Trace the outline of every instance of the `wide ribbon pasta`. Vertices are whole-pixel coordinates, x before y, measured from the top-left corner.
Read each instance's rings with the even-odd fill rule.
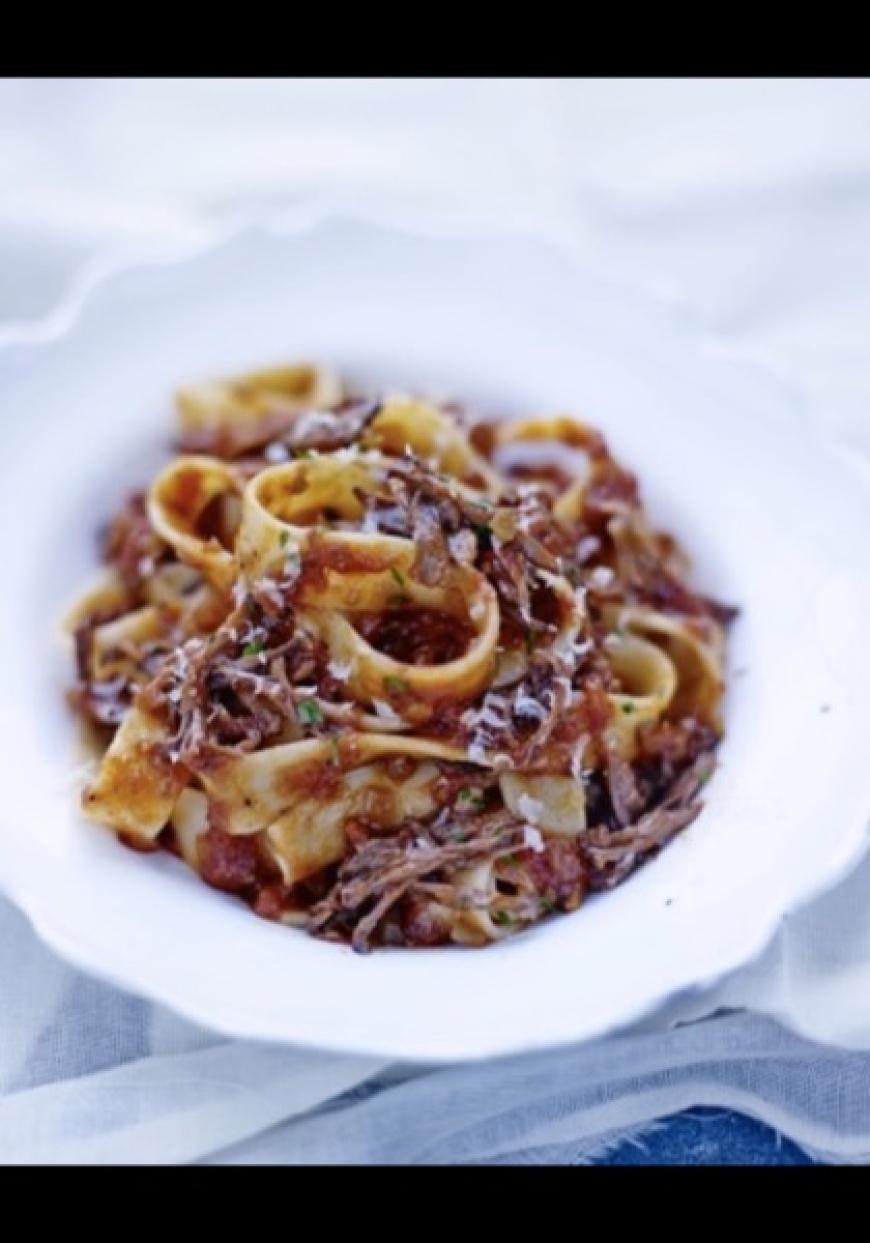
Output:
[[[335,523],[359,522],[363,515],[361,496],[375,489],[374,470],[386,460],[379,455],[317,456],[261,472],[249,484],[244,495],[242,524],[238,542],[239,564],[248,576],[255,577],[283,567],[301,578],[297,598],[306,623],[323,636],[334,662],[347,670],[347,683],[357,700],[369,703],[398,694],[432,698],[469,698],[489,682],[495,664],[500,615],[495,592],[482,574],[466,565],[452,566],[438,587],[429,587],[414,579],[413,568],[417,552],[412,540],[336,528]],[[401,662],[377,650],[354,628],[353,616],[416,607],[438,610],[468,624],[474,636],[463,656],[453,661],[427,666]]]
[[[236,472],[218,459],[201,456],[187,456],[175,460],[159,475],[150,489],[148,505],[149,516],[155,532],[173,548],[181,561],[200,570],[211,583],[222,589],[231,587],[238,572],[232,549],[237,527],[241,488]]]
[[[634,477],[615,461],[599,431],[565,414],[473,427],[452,407],[415,397],[351,397],[329,369],[303,363],[187,388],[179,394],[180,452],[116,518],[106,544],[107,572],[66,617],[75,640],[78,678],[72,701],[104,738],[104,755],[83,800],[85,813],[139,847],[168,846],[212,885],[242,895],[260,913],[366,949],[373,944],[480,944],[497,940],[618,881],[698,814],[698,794],[723,726],[725,628],[733,612],[691,591],[678,544],[647,524]]]

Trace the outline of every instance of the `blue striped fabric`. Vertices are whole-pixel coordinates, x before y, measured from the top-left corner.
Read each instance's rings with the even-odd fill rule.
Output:
[[[698,1108],[672,1116],[638,1140],[625,1142],[601,1160],[600,1164],[615,1165],[809,1165],[815,1163],[801,1149],[762,1123],[735,1112]]]

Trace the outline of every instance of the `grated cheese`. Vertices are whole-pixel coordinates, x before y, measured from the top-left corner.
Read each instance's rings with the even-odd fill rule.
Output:
[[[287,446],[280,442],[274,442],[267,445],[264,454],[267,461],[276,464],[286,462],[290,456]]]
[[[523,683],[518,689],[514,702],[514,713],[518,716],[543,721],[547,719],[548,713],[539,701],[525,691]]]
[[[390,704],[384,701],[377,699],[372,699],[372,706],[377,716],[392,723],[397,723],[403,719],[398,715]]]
[[[544,851],[544,841],[541,833],[538,828],[529,824],[523,825],[523,842],[526,847],[531,849],[539,854]]]
[[[486,605],[480,595],[476,595],[469,606],[469,615],[473,621],[478,621],[485,615],[486,609]]]
[[[586,561],[600,549],[600,540],[595,536],[590,536],[583,537],[578,543],[575,550],[577,559],[581,564]]]
[[[352,668],[352,662],[341,662],[331,658],[327,665],[327,670],[330,675],[337,680],[345,682],[348,681]]]
[[[586,748],[589,740],[587,735],[581,735],[573,748],[570,765],[571,773],[575,780],[582,781],[586,779],[588,771],[583,768],[583,761]]]
[[[295,422],[294,431],[298,437],[303,438],[311,432],[320,430],[329,431],[337,425],[335,416],[326,412],[311,410],[303,413]]]
[[[467,748],[467,755],[470,762],[483,766],[487,765],[487,756],[484,748],[481,742],[477,741],[472,741]]]
[[[589,581],[595,587],[603,590],[611,586],[615,578],[615,574],[612,568],[605,566],[598,566],[591,572]]]
[[[477,541],[475,535],[467,529],[463,529],[452,534],[448,538],[448,547],[453,558],[459,562],[472,562],[477,552]]]
[[[544,804],[539,800],[534,798],[527,793],[523,793],[517,800],[517,810],[521,816],[532,824],[539,823],[545,812]]]

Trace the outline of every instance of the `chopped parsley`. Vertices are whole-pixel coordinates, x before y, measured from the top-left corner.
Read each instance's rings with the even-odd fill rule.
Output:
[[[265,648],[265,642],[258,640],[249,642],[243,649],[242,655],[246,657],[255,656],[261,653]]]
[[[281,549],[286,548],[289,541],[290,535],[289,531],[285,530],[281,530],[279,537],[279,542]]]
[[[467,809],[479,810],[483,808],[485,800],[482,791],[471,787],[466,787],[459,791],[456,802],[457,808],[469,810]]]
[[[541,909],[543,913],[550,914],[554,913],[557,909],[555,902],[548,898],[541,898]]]
[[[309,699],[300,700],[297,706],[297,710],[298,716],[301,722],[306,725],[314,725],[323,721],[323,715],[320,706],[315,700]]]
[[[397,568],[391,565],[390,570],[391,576],[400,588],[405,588],[405,581],[403,576]]]
[[[513,923],[513,917],[506,911],[500,910],[493,913],[491,917],[494,924],[501,926],[506,926]]]
[[[634,704],[631,702],[624,702],[621,706],[622,714],[629,715],[634,712]]]
[[[406,693],[410,688],[408,683],[403,678],[390,675],[384,678],[384,686],[388,692],[399,695]]]

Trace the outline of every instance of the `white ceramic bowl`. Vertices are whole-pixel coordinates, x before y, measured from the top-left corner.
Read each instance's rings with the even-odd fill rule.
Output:
[[[329,221],[287,233],[250,229],[201,254],[115,273],[46,332],[0,350],[4,477],[0,503],[4,571],[0,639],[1,883],[55,949],[83,967],[229,1034],[433,1062],[502,1054],[601,1035],[683,990],[701,986],[753,959],[786,913],[843,874],[862,852],[870,807],[867,719],[870,685],[866,630],[870,607],[870,506],[861,485],[822,445],[787,392],[760,372],[715,354],[686,322],[644,297],[579,270],[559,249],[521,237],[436,238],[367,224]],[[486,950],[380,951],[367,957],[255,918],[241,902],[211,890],[170,856],[138,856],[78,816],[73,724],[63,701],[71,666],[55,630],[58,614],[95,569],[95,531],[131,485],[144,482],[163,456],[171,429],[171,393],[183,381],[294,357],[322,358],[357,380],[454,393],[502,414],[570,409],[605,429],[617,453],[638,472],[654,518],[680,535],[695,556],[700,584],[743,609],[731,646],[727,742],[702,815],[669,848],[615,892]]]

